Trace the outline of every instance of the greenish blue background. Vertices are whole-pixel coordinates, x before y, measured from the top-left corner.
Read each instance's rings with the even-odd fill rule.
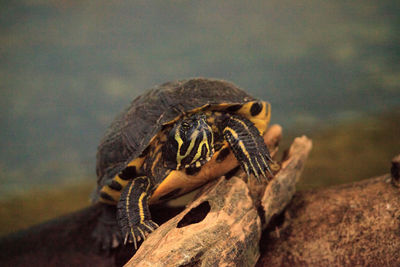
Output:
[[[150,87],[171,80],[200,76],[219,78],[230,80],[257,97],[270,101],[273,108],[273,121],[298,132],[309,132],[316,127],[328,126],[339,121],[362,118],[365,114],[380,113],[400,107],[400,1],[374,1],[368,0],[342,1],[293,0],[245,1],[65,1],[22,0],[18,1],[2,1],[0,11],[0,198],[18,192],[61,184],[72,184],[87,180],[95,181],[95,160],[96,146],[109,123],[130,101]]]

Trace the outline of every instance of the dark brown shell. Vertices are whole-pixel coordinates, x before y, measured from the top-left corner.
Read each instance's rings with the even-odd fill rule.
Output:
[[[188,111],[202,106],[206,104],[244,103],[255,99],[233,84],[225,81],[200,78],[185,80],[166,83],[150,90],[133,100],[130,106],[114,120],[100,144],[98,148],[96,170],[98,178],[98,184],[99,188],[106,184],[117,174],[131,161],[139,156],[145,149],[148,145],[150,141],[161,129],[162,125],[174,119],[183,113],[181,111]]]

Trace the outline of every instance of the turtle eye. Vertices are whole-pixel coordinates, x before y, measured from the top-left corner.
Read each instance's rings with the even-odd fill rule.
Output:
[[[184,121],[183,121],[181,125],[182,129],[186,131],[190,128],[190,124],[188,122]]]

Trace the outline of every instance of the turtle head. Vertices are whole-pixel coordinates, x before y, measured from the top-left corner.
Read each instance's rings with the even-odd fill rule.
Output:
[[[178,121],[170,131],[166,143],[163,147],[163,154],[166,167],[179,170],[190,167],[199,167],[211,159],[214,152],[214,138],[212,128],[207,124],[205,115],[199,114],[193,114]]]

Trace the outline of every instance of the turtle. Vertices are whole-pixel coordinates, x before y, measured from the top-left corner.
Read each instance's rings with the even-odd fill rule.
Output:
[[[269,181],[273,176],[269,165],[273,162],[262,137],[266,130],[270,119],[271,108],[269,103],[253,97],[232,83],[223,80],[200,78],[193,78],[165,83],[149,90],[132,101],[129,107],[116,117],[99,144],[96,158],[97,188],[95,192],[95,202],[101,206],[101,213],[93,234],[96,240],[103,249],[110,249],[128,243],[134,243],[135,250],[139,241],[143,240],[159,226],[151,218],[149,205],[166,201],[189,192],[212,180],[222,176],[240,165],[247,175],[253,175],[259,180],[263,177]]]

